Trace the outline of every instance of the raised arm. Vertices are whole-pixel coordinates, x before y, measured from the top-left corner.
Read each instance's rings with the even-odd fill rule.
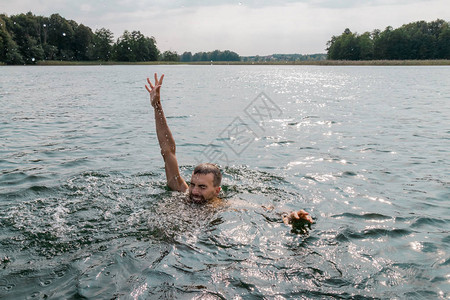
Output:
[[[188,188],[188,186],[184,180],[180,175],[176,154],[176,147],[174,139],[167,123],[160,99],[160,91],[164,76],[163,74],[158,81],[157,73],[155,73],[155,82],[154,86],[148,77],[147,79],[148,85],[145,86],[150,95],[151,104],[154,109],[155,121],[157,136],[161,151],[165,164],[165,169],[168,187],[175,191],[185,192]]]

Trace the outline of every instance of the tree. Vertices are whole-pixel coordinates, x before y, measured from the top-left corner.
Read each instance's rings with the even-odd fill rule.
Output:
[[[365,32],[365,33],[357,37],[357,42],[359,50],[359,55],[358,59],[365,60],[372,60],[374,57],[374,44],[370,33],[369,32]]]
[[[68,60],[74,60],[75,51],[72,49],[74,34],[74,30],[73,25],[77,25],[74,21],[70,22],[65,19],[58,14],[52,14],[49,19],[49,24],[46,25],[48,34],[47,39],[48,44],[52,45],[57,47],[58,52],[55,59]]]
[[[361,35],[351,33],[350,29],[346,29],[340,36],[332,36],[331,40],[327,42],[327,54],[329,59],[347,59],[349,60],[362,59],[431,59],[448,58],[450,51],[449,23],[439,19],[431,22],[420,21],[406,24],[394,30],[390,25],[382,32],[379,30],[375,30],[371,33],[367,32]]]
[[[45,44],[41,47],[43,47],[44,53],[44,59],[49,60],[54,60],[58,59],[58,56],[59,50],[56,46],[48,44]]]
[[[73,46],[74,56],[75,60],[89,60],[89,51],[92,45],[94,38],[94,34],[90,28],[81,24],[75,28],[73,40]]]
[[[228,50],[224,50],[219,57],[220,59],[220,61],[240,61],[240,56],[236,53],[232,51]]]
[[[13,39],[7,27],[7,23],[12,21],[4,15],[0,15],[0,61],[4,62],[8,64],[23,64],[24,60],[19,50],[19,47]]]
[[[136,42],[137,60],[138,61],[155,61],[157,60],[159,55],[159,51],[156,46],[156,41],[154,37],[146,37],[138,31],[133,31],[132,34],[133,38]]]
[[[101,28],[96,30],[94,35],[92,43],[89,48],[88,55],[89,59],[93,60],[97,60],[108,61],[111,59],[112,55],[113,41],[114,43],[113,33],[109,30],[105,28]]]
[[[450,59],[450,26],[448,23],[443,26],[442,25],[441,31],[438,37],[437,42],[437,49],[438,55],[436,55],[440,58],[446,59]]]
[[[327,49],[328,51],[329,59],[348,60],[356,60],[360,59],[359,54],[360,56],[360,47],[358,41],[357,34],[353,34],[347,27],[344,32],[338,37],[333,36],[331,40],[327,43],[328,47]]]
[[[29,13],[16,15],[11,17],[8,23],[7,28],[18,47],[17,49],[22,57],[23,63],[32,63],[43,58],[43,50],[40,44],[39,28],[39,24],[37,20],[33,14],[30,11]],[[15,57],[19,57],[16,54]]]
[[[180,61],[185,62],[191,62],[192,60],[192,53],[190,52],[185,52],[181,55],[180,60]]]
[[[215,61],[220,61],[224,60],[222,58],[222,54],[219,50],[215,50],[209,53],[209,55],[208,60]]]
[[[240,57],[237,53],[227,50],[223,51],[223,52],[219,50],[215,50],[211,52],[198,52],[193,55],[191,61],[240,61]],[[183,62],[183,57],[184,53],[182,56],[182,60]],[[189,55],[191,55],[190,53],[189,51]]]
[[[131,62],[144,61],[155,61],[158,59],[159,51],[156,46],[156,40],[152,37],[153,38],[146,37],[138,31],[134,31],[130,33],[129,31],[125,30],[124,34],[119,38],[114,46],[114,58],[119,61],[127,61]]]
[[[162,56],[161,59],[163,61],[179,61],[180,59],[180,58],[176,51],[166,51],[160,56]]]
[[[401,30],[394,30],[385,32],[381,33],[386,36],[385,40],[384,40],[386,44],[385,51],[384,55],[385,59],[395,60],[396,59],[406,59],[410,58],[407,53],[407,51],[410,46],[407,37],[403,34]]]
[[[117,40],[114,46],[113,51],[114,59],[120,61],[137,61],[133,52],[132,39],[131,35],[129,31],[125,30],[123,34]]]
[[[338,54],[340,47],[340,43],[339,38],[333,35],[326,45],[327,45],[327,58],[331,60],[336,60],[340,58],[338,58]],[[256,56],[255,61],[258,61],[258,57],[257,58]]]
[[[195,53],[192,57],[192,61],[196,62],[197,61],[202,61],[202,56],[203,52],[199,52]]]

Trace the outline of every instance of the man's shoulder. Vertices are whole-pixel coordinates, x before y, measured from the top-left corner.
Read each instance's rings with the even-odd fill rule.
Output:
[[[218,208],[226,206],[228,204],[227,201],[224,200],[220,198],[216,197],[215,198],[209,201],[208,201],[207,205],[211,206],[215,208]]]

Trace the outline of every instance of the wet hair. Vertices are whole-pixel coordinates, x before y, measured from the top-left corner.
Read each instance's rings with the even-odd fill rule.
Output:
[[[213,174],[213,185],[216,187],[220,186],[221,182],[222,176],[221,172],[217,165],[210,163],[203,163],[197,166],[196,166],[193,172],[193,174],[205,174],[203,175],[209,174]]]

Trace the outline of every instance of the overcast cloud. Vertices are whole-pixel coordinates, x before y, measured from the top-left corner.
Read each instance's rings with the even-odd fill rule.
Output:
[[[407,23],[421,20],[432,21],[439,18],[450,22],[450,7],[447,0],[347,0],[343,1],[331,0],[264,0],[234,1],[216,0],[212,1],[188,0],[99,0],[95,1],[81,0],[74,1],[62,0],[24,0],[18,1],[0,0],[0,12],[9,15],[30,12],[36,15],[49,16],[54,13],[58,13],[63,17],[83,24],[95,30],[103,27],[112,30],[116,39],[126,30],[138,30],[147,36],[155,36],[160,51],[171,50],[181,53],[185,51],[193,52],[218,50],[232,50],[243,56],[252,55],[265,55],[277,53],[298,53],[302,54],[325,53],[326,43],[333,35],[339,35],[347,28],[360,33],[390,26],[395,28]]]

